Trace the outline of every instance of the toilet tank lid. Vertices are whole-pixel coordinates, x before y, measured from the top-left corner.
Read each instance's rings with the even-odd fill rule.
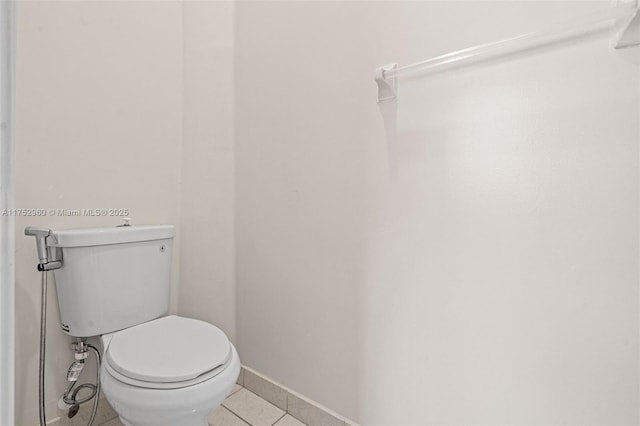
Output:
[[[56,237],[56,242],[51,238],[47,238],[47,245],[54,247],[82,247],[148,241],[173,238],[175,235],[175,227],[172,225],[133,225],[131,226],[122,226],[91,228],[83,228],[53,231]]]

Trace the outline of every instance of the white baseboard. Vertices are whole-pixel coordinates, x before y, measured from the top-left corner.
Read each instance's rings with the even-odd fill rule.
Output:
[[[313,426],[319,425],[326,426],[359,426],[356,422],[352,421],[324,406],[301,394],[280,384],[258,372],[248,367],[243,366],[238,380],[238,384],[285,411],[293,417],[308,425]]]

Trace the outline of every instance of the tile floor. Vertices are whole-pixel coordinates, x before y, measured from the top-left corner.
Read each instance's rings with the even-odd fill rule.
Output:
[[[233,390],[220,407],[219,407],[209,416],[208,421],[210,426],[306,426],[306,425],[285,412],[285,411],[270,403],[240,385],[235,385]],[[117,417],[101,426],[123,426]]]

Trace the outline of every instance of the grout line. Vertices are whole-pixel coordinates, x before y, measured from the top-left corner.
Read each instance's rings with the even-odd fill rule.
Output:
[[[241,417],[237,414],[231,410],[225,407],[225,409],[231,413],[231,414],[239,419],[243,422],[250,426],[254,426],[251,423]]]
[[[227,407],[225,407],[228,411],[250,426],[254,426],[250,421],[244,418],[238,414],[234,412],[234,411]]]
[[[242,389],[246,389],[250,393],[259,398],[263,400],[270,405],[284,412],[271,426],[273,426],[288,414],[288,410],[283,410],[278,407],[265,399],[246,388],[242,386],[242,388],[235,392],[234,394],[241,391]],[[221,405],[230,412],[251,426],[254,426],[250,421],[244,418],[234,411],[229,407],[225,405],[226,398]]]
[[[286,412],[285,410],[284,414],[273,423],[272,426],[274,426],[288,414],[287,410]]]

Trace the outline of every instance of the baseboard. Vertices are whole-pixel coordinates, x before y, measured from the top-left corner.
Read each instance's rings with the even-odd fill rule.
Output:
[[[310,426],[360,426],[355,422],[350,420],[295,391],[284,386],[256,371],[246,366],[242,366],[237,383],[250,391],[283,410],[293,417]]]

